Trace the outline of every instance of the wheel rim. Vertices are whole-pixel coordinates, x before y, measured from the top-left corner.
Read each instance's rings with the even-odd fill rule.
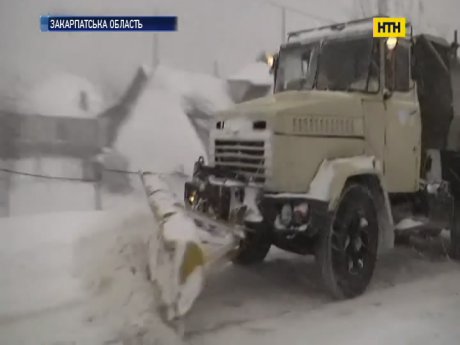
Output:
[[[367,227],[369,223],[365,216],[361,216],[355,215],[354,219],[351,222],[347,229],[347,234],[345,238],[345,244],[344,249],[348,266],[348,273],[354,275],[360,274],[360,273],[364,268],[364,262],[366,258],[365,256],[368,243],[368,238]]]
[[[333,224],[331,240],[331,250],[333,270],[339,285],[343,286],[347,285],[366,286],[372,274],[375,262],[375,249],[376,243],[372,243],[371,233],[373,224],[372,223],[372,203],[357,203],[349,202],[342,205],[339,209],[337,213]]]

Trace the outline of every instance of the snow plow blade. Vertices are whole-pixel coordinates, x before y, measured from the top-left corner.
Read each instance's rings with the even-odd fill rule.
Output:
[[[190,210],[185,209],[182,202],[178,201],[161,175],[149,173],[142,173],[141,178],[149,205],[152,211],[156,225],[149,242],[149,274],[154,287],[155,298],[162,318],[165,322],[170,323],[181,318],[188,313],[203,289],[206,274],[221,263],[226,263],[230,258],[232,252],[236,249],[239,242],[238,231],[221,222],[212,220]]]

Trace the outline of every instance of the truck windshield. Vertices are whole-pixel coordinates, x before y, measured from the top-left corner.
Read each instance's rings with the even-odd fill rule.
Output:
[[[290,47],[283,49],[280,53],[276,79],[275,92],[279,92],[291,90],[311,89],[314,83],[317,67],[317,56],[319,49],[319,43],[314,44]]]
[[[378,44],[373,44],[373,37],[358,37],[324,40],[326,41],[306,45],[283,48],[280,52],[275,85],[275,93],[291,90],[302,90],[316,88],[320,90],[343,91],[356,91],[379,92],[379,63]]]
[[[322,90],[363,91],[369,91],[374,92],[378,91],[378,48],[375,54],[372,54],[372,50],[373,42],[372,38],[355,38],[325,41],[322,47],[318,71],[317,89]],[[373,59],[376,55],[377,59]]]

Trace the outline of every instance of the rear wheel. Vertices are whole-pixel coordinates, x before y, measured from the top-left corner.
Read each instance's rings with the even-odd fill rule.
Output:
[[[246,237],[240,241],[240,244],[232,259],[232,263],[239,265],[249,265],[259,263],[263,261],[269,252],[271,245],[271,237],[264,222],[260,223],[254,223],[246,224],[247,227],[254,231],[246,233]]]
[[[334,297],[340,299],[356,297],[365,291],[373,275],[377,257],[378,239],[378,227],[377,214],[371,192],[366,186],[359,184],[349,184],[344,190],[336,210],[328,227],[322,232],[317,251],[317,259],[326,288],[331,292]]]

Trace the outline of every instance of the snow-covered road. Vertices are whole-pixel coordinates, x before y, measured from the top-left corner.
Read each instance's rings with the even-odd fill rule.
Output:
[[[460,264],[450,260],[444,254],[446,244],[439,238],[432,241],[423,241],[418,245],[424,250],[420,251],[407,247],[398,247],[379,260],[374,278],[368,291],[360,298],[342,302],[333,301],[323,289],[313,258],[291,254],[272,248],[267,260],[262,264],[247,268],[228,265],[208,278],[207,286],[186,321],[186,340],[189,345],[221,345],[234,344],[249,345],[343,344],[375,344],[428,345],[435,344],[460,345]],[[169,184],[177,195],[182,195],[182,182],[180,176],[170,176]]]
[[[423,345],[434,344],[460,344],[460,265],[439,257],[435,260],[424,257],[407,248],[398,248],[392,255],[382,259],[370,290],[363,296],[357,299],[343,302],[334,302],[323,292],[312,260],[275,251],[266,263],[250,269],[229,267],[212,277],[202,297],[188,320],[188,342],[193,345],[246,344],[256,345],[261,344],[405,344]]]
[[[248,344],[410,344],[418,345],[439,344],[460,344],[460,265],[437,255],[421,255],[408,248],[397,248],[393,253],[381,260],[370,290],[363,297],[343,302],[334,302],[323,290],[312,259],[273,250],[265,263],[249,268],[242,268],[229,265],[210,276],[205,290],[186,320],[186,342],[191,345]],[[179,341],[170,331],[161,326],[153,313],[151,288],[146,277],[146,238],[153,224],[148,211],[139,204],[139,208],[111,211],[62,213],[1,219],[0,224],[0,344],[15,345],[56,345],[143,344],[176,345]],[[159,337],[163,342],[155,342]]]

